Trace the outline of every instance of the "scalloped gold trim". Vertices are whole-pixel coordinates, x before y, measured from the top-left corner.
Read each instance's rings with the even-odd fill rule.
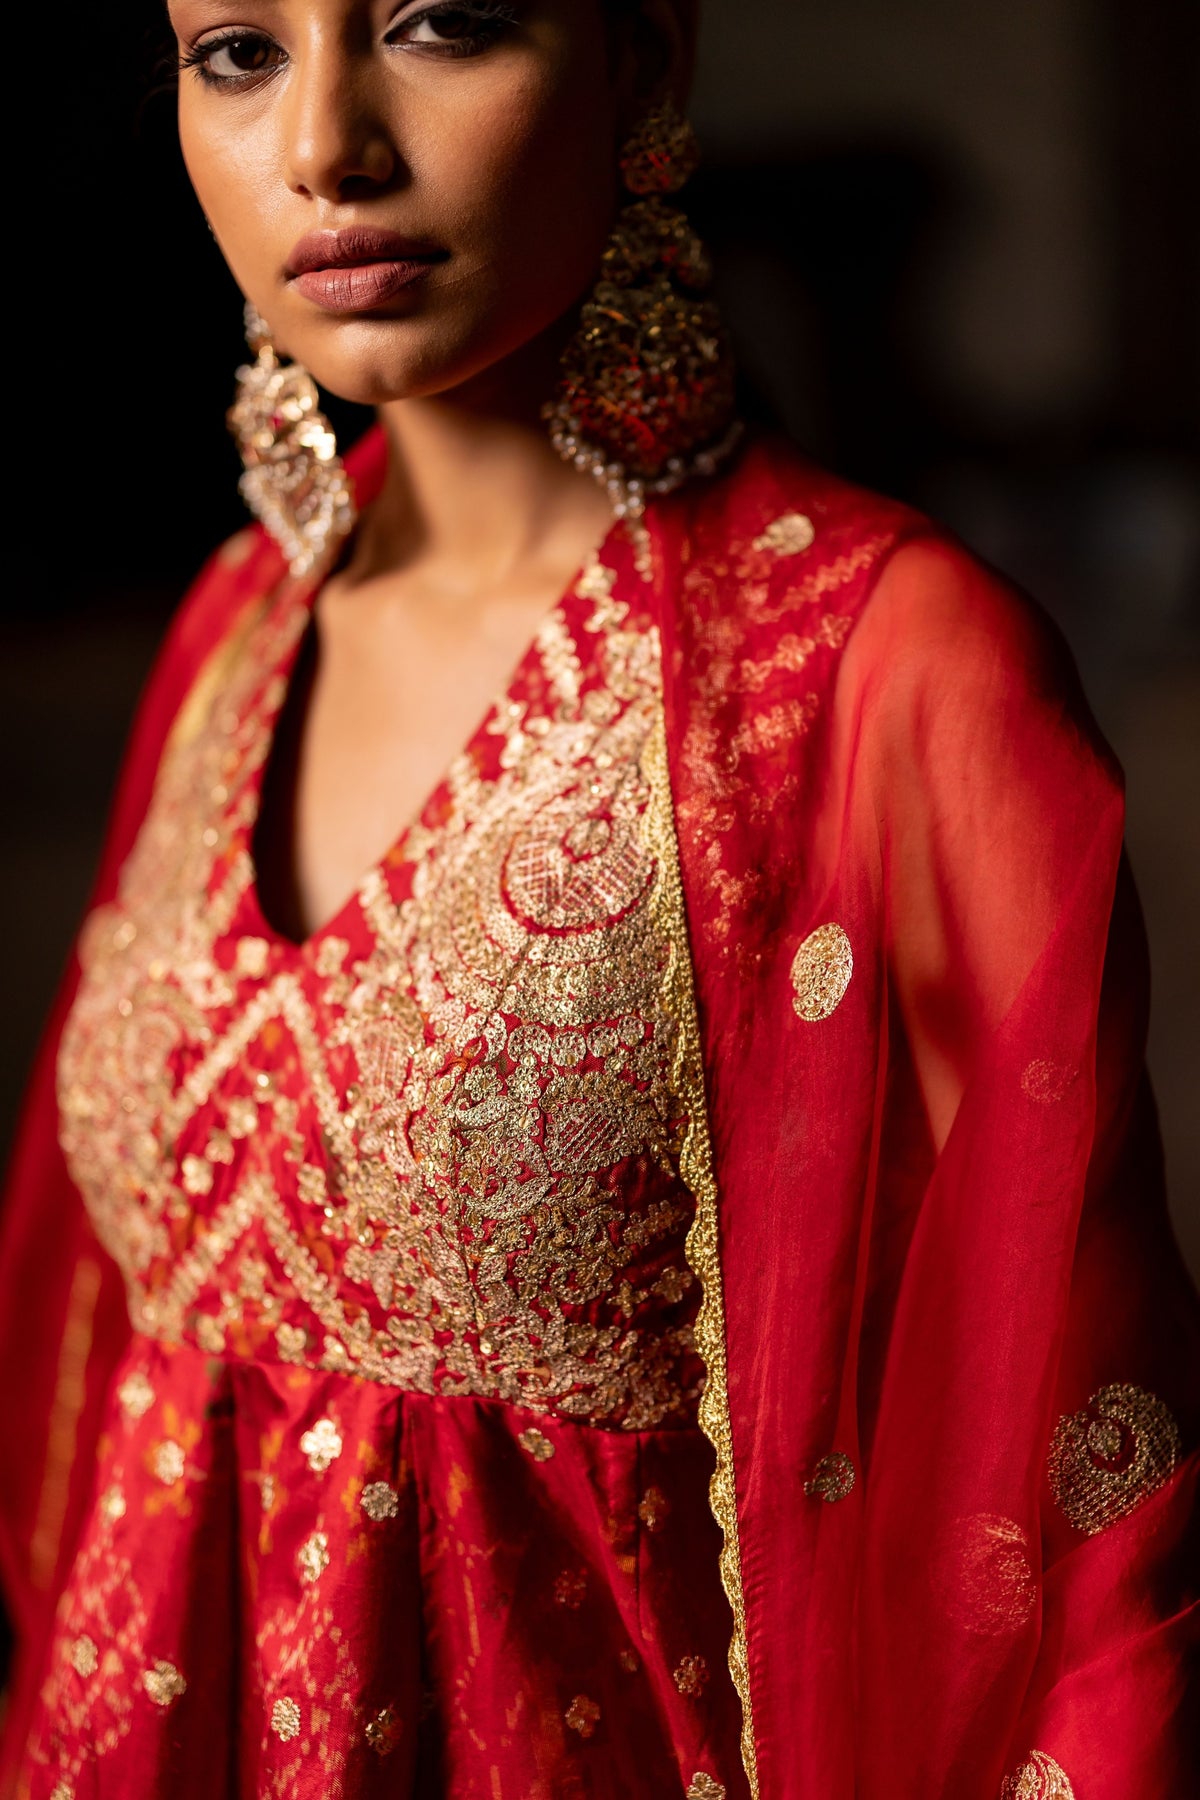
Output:
[[[695,1198],[696,1212],[685,1243],[689,1265],[701,1284],[702,1298],[696,1324],[696,1344],[707,1368],[698,1421],[716,1452],[716,1466],[710,1485],[710,1506],[724,1536],[719,1569],[735,1622],[727,1660],[742,1709],[741,1753],[752,1800],[758,1800],[759,1787],[748,1664],[745,1614],[727,1380],[725,1317],[719,1238],[718,1199],[705,1099],[703,1067],[666,748],[664,715],[661,709],[643,756],[643,771],[652,789],[646,831],[659,865],[653,903],[672,954],[663,981],[663,1000],[678,1029],[673,1074],[675,1089],[686,1106],[688,1123],[680,1158],[680,1175]]]

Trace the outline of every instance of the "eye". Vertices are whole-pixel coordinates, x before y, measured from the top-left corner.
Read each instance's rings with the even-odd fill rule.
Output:
[[[231,32],[221,37],[204,40],[179,59],[181,68],[193,68],[201,79],[213,85],[230,85],[268,74],[283,61],[283,52],[275,42],[261,33]]]
[[[513,9],[494,0],[439,0],[436,4],[395,26],[387,41],[399,47],[430,50],[436,53],[460,56],[472,55],[490,47],[515,20]]]

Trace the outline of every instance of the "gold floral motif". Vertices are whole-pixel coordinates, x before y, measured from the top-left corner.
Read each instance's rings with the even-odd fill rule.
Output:
[[[709,1673],[706,1661],[702,1656],[688,1655],[683,1657],[673,1672],[673,1679],[679,1692],[687,1698],[698,1698],[709,1680]]]
[[[182,1184],[184,1191],[190,1196],[199,1197],[207,1194],[212,1188],[214,1176],[213,1167],[207,1159],[198,1155],[187,1155],[182,1160],[181,1166]]]
[[[390,1483],[379,1481],[365,1485],[360,1500],[360,1505],[366,1516],[374,1522],[382,1522],[397,1517],[399,1510],[399,1497],[396,1489]]]
[[[287,1362],[300,1363],[305,1361],[305,1355],[308,1345],[308,1333],[302,1328],[289,1325],[285,1323],[278,1327],[275,1334],[276,1347],[281,1358]]]
[[[365,1740],[373,1752],[381,1758],[391,1753],[397,1746],[401,1733],[401,1723],[394,1709],[388,1705],[369,1720],[364,1730]]]
[[[80,1746],[103,1742],[107,1754],[129,1735],[145,1688],[141,1676],[147,1666],[146,1635],[149,1613],[135,1572],[128,1559],[115,1550],[109,1533],[99,1533],[86,1540],[72,1570],[71,1581],[60,1602],[56,1636],[40,1694],[39,1713],[50,1729],[38,1731],[31,1745],[36,1760],[43,1761],[52,1747],[59,1769],[74,1777],[80,1769],[73,1753]],[[91,1657],[78,1647],[85,1637],[96,1647],[98,1662],[94,1677],[81,1679],[76,1666],[77,1654],[87,1666]]]
[[[525,1451],[537,1461],[544,1462],[553,1457],[555,1450],[553,1442],[541,1431],[535,1427],[528,1427],[520,1433],[517,1440]]]
[[[195,1335],[200,1348],[214,1357],[223,1354],[226,1342],[224,1328],[218,1319],[210,1315],[203,1314],[198,1317],[195,1324]]]
[[[804,1493],[811,1497],[818,1497],[830,1503],[846,1498],[855,1487],[856,1473],[852,1459],[845,1452],[833,1451],[821,1456],[814,1466],[813,1474],[804,1484]]]
[[[72,1642],[69,1653],[69,1659],[77,1674],[85,1678],[95,1673],[99,1660],[97,1647],[94,1640],[86,1634],[81,1634]]]
[[[1171,1412],[1159,1398],[1131,1383],[1103,1386],[1079,1413],[1061,1416],[1054,1431],[1048,1457],[1048,1478],[1056,1503],[1073,1527],[1090,1535],[1105,1529],[1140,1505],[1172,1476],[1180,1453],[1180,1433]]]
[[[576,1695],[564,1714],[564,1719],[569,1728],[579,1733],[586,1740],[592,1736],[601,1717],[601,1709],[595,1701],[586,1695]]]
[[[140,1419],[155,1401],[155,1390],[144,1373],[137,1370],[126,1377],[117,1388],[117,1400],[123,1412],[128,1419],[135,1421]]]
[[[315,965],[318,974],[326,979],[332,979],[342,972],[351,947],[345,938],[331,935],[322,939],[316,954]]]
[[[235,950],[235,968],[238,975],[249,979],[261,979],[266,972],[269,958],[269,945],[263,938],[254,936],[239,939]]]
[[[251,1136],[257,1127],[258,1117],[258,1104],[251,1096],[233,1096],[229,1101],[226,1108],[226,1122],[231,1139],[243,1140]]]
[[[587,1590],[587,1577],[583,1571],[572,1570],[561,1572],[556,1578],[554,1584],[554,1596],[557,1603],[571,1610],[576,1610],[581,1606]]]
[[[627,1646],[618,1653],[618,1661],[622,1669],[628,1673],[636,1673],[640,1667],[640,1662],[636,1652]]]
[[[342,1453],[343,1439],[335,1421],[329,1418],[321,1418],[300,1437],[300,1449],[306,1460],[311,1471],[318,1474],[324,1473]]]
[[[115,1484],[108,1487],[100,1498],[99,1507],[102,1518],[108,1523],[114,1523],[123,1517],[126,1510],[126,1500],[121,1488]]]
[[[50,1800],[74,1800],[74,1790],[68,1782],[61,1780],[56,1783],[50,1794]]]
[[[312,1532],[302,1545],[297,1555],[297,1562],[302,1583],[311,1585],[317,1582],[327,1567],[330,1559],[327,1534],[320,1530]]]
[[[726,1800],[726,1790],[724,1786],[706,1773],[698,1772],[694,1774],[687,1790],[686,1800]]]
[[[289,1742],[298,1736],[302,1722],[300,1710],[294,1699],[285,1696],[275,1700],[271,1713],[270,1723],[272,1732],[283,1742]]]
[[[797,951],[791,967],[794,1011],[805,1022],[820,1022],[831,1016],[845,995],[853,973],[853,955],[849,939],[840,924],[832,923],[819,927],[807,936]]]
[[[655,1486],[651,1486],[646,1489],[638,1506],[638,1515],[648,1531],[655,1532],[662,1528],[670,1511],[670,1503],[662,1490]]]
[[[215,1164],[231,1164],[234,1159],[233,1139],[227,1131],[218,1129],[213,1131],[209,1138],[205,1153],[208,1160]]]
[[[1000,1800],[1075,1800],[1074,1788],[1066,1773],[1056,1761],[1044,1752],[1034,1750],[1014,1772],[1007,1776],[1001,1788]]]
[[[326,1203],[328,1196],[325,1171],[307,1163],[298,1170],[296,1178],[297,1190],[302,1201],[307,1205],[321,1206]]]
[[[779,516],[768,524],[752,543],[753,550],[771,552],[778,556],[790,556],[800,554],[811,546],[815,538],[815,532],[811,519],[803,513],[792,511]]]
[[[170,1661],[160,1660],[142,1674],[142,1686],[154,1705],[167,1709],[186,1692],[187,1683],[177,1668]]]
[[[154,1473],[158,1480],[167,1486],[173,1486],[183,1478],[186,1466],[185,1452],[178,1442],[169,1439],[161,1442],[155,1448],[152,1461]]]

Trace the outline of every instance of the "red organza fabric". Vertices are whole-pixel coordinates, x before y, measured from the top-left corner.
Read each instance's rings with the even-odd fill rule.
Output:
[[[1194,1576],[1197,1306],[1166,1226],[1156,1125],[1142,1070],[1146,980],[1137,903],[1121,859],[1120,783],[1052,631],[1020,597],[920,520],[759,442],[724,476],[651,508],[644,532],[615,533],[578,595],[603,631],[661,644],[662,716],[636,757],[649,791],[626,842],[653,869],[662,1033],[672,1042],[667,1160],[695,1205],[686,1256],[704,1294],[679,1297],[707,1369],[700,1415],[711,1451],[683,1423],[655,1433],[683,1458],[662,1543],[674,1585],[652,1599],[660,1620],[730,1637],[731,1686],[705,1635],[703,1700],[681,1692],[674,1643],[640,1675],[676,1710],[639,1723],[610,1688],[590,1739],[564,1719],[581,1793],[882,1800],[953,1793],[955,1800],[1172,1800],[1196,1781],[1183,1674],[1196,1631]],[[445,1395],[338,1367],[340,1353],[372,1354],[375,1313],[335,1350],[305,1336],[302,1368],[220,1326],[207,1354],[129,1339],[110,1265],[91,1239],[54,1142],[53,1034],[15,1168],[3,1246],[6,1352],[30,1377],[5,1395],[6,1442],[22,1444],[0,1491],[4,1576],[25,1644],[6,1766],[22,1761],[58,1590],[73,1593],[96,1443],[122,1355],[168,1358],[194,1410],[210,1394],[220,1420],[238,1383],[258,1384],[252,1408],[277,1408],[289,1447],[289,1504],[314,1480],[346,1490],[335,1532],[292,1510],[271,1577],[351,1555],[354,1536],[407,1518],[399,1481],[394,1519],[363,1515],[363,1478],[468,1416],[487,1439],[489,1506],[536,1491],[555,1555],[605,1479],[583,1460],[570,1490],[546,1485],[573,1462],[531,1458],[518,1441],[530,1392]],[[206,701],[197,671],[280,578],[273,551],[254,538],[244,561],[211,564],[170,640],[135,737],[98,900],[108,900],[143,816],[169,724],[185,737]],[[150,1644],[138,1705],[175,1723],[215,1707],[229,1744],[267,1697],[236,1683],[254,1661],[245,1647],[197,1677]],[[508,1614],[529,1681],[553,1654],[531,1597]],[[495,1776],[525,1792],[536,1728],[516,1721]],[[619,1459],[633,1438],[612,1415],[561,1429]],[[621,1583],[600,1559],[605,1527],[578,1568],[612,1620]],[[714,1461],[725,1607],[696,1499]],[[315,1474],[298,1444],[333,1443],[324,1419],[364,1462]],[[556,843],[572,857],[597,853],[600,827],[563,814]],[[372,1687],[354,1728],[391,1736],[393,1698]],[[720,1719],[689,1768],[673,1718]],[[257,1570],[253,1523],[212,1555]],[[723,1732],[734,1686],[741,1700],[743,1773]],[[140,1423],[101,1455],[155,1455]],[[389,1639],[380,1663],[401,1684],[415,1652]],[[473,1499],[446,1542],[482,1543]],[[471,1627],[440,1667],[470,1679]],[[186,1577],[152,1571],[182,1620]],[[357,465],[366,492],[379,472],[377,438]],[[213,1424],[204,1441],[215,1457],[237,1429]],[[402,1734],[373,1770],[404,1769]],[[182,1213],[202,1212],[179,1164]],[[311,1583],[283,1596],[296,1619]],[[267,1474],[259,1445],[237,1466]],[[89,1678],[69,1663],[78,1707]],[[612,1633],[591,1679],[611,1669]],[[174,1490],[150,1472],[143,1495]]]
[[[415,822],[332,920],[300,945],[275,934],[259,907],[252,847],[265,761],[314,596],[287,583],[236,632],[236,653],[190,699],[191,719],[174,733],[114,902],[93,911],[80,948],[84,974],[58,1056],[62,1141],[96,1229],[125,1276],[135,1337],[111,1387],[86,1520],[63,1595],[20,1781],[37,1800],[52,1793],[495,1796],[626,1793],[639,1780],[675,1785],[737,1764],[737,1701],[723,1664],[730,1622],[718,1575],[719,1536],[704,1496],[712,1455],[694,1420],[703,1371],[692,1345],[697,1288],[683,1251],[693,1205],[674,1168],[684,1117],[671,1081],[672,1024],[659,999],[671,947],[661,927],[640,760],[662,714],[656,639],[647,619],[613,607],[600,559],[546,619],[510,683]]]

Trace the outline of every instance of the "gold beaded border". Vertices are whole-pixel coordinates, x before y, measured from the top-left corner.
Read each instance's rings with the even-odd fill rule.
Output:
[[[719,1573],[735,1620],[727,1661],[742,1708],[741,1753],[752,1800],[760,1796],[748,1663],[746,1622],[728,1394],[724,1296],[719,1243],[718,1198],[705,1098],[702,1058],[666,747],[665,718],[661,707],[642,759],[651,792],[646,832],[658,866],[652,904],[671,951],[663,983],[664,999],[678,1031],[672,1076],[674,1088],[686,1107],[688,1122],[680,1156],[680,1176],[694,1197],[697,1209],[685,1243],[689,1266],[701,1283],[702,1297],[695,1328],[697,1348],[706,1366],[706,1381],[699,1408],[699,1423],[716,1452],[716,1467],[710,1483],[710,1506],[723,1534]]]

